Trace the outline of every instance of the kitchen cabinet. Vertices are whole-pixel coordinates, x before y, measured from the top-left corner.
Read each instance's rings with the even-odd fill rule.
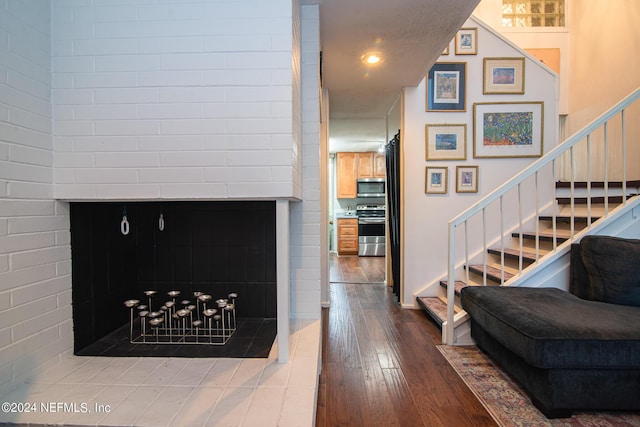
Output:
[[[374,177],[374,152],[358,152],[357,155],[357,178],[370,178]]]
[[[338,230],[338,255],[358,255],[358,218],[337,218]]]
[[[339,152],[336,157],[337,167],[336,165],[337,185],[337,198],[356,198],[357,190],[357,178],[358,162],[357,153],[353,152]]]
[[[373,160],[373,176],[380,178],[386,178],[386,161],[385,154],[379,153],[375,153]]]
[[[357,198],[357,178],[386,178],[385,159],[385,154],[374,152],[338,152],[337,157],[337,198]]]

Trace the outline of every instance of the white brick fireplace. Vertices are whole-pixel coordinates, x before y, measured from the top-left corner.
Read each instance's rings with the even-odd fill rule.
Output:
[[[0,384],[9,384],[73,347],[71,309],[71,266],[68,201],[275,200],[277,205],[279,288],[279,346],[281,361],[286,361],[289,319],[320,319],[319,42],[319,15],[317,6],[300,7],[297,1],[283,0],[214,1],[207,0],[63,0],[30,2],[2,0],[0,4]]]

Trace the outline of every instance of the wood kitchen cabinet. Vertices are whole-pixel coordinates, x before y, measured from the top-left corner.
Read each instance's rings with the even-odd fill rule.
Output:
[[[338,255],[358,255],[358,218],[338,218],[337,221],[338,227],[337,231],[338,237]]]
[[[386,178],[386,163],[384,154],[375,152],[359,152],[357,155],[357,163],[358,167],[357,176],[359,178]]]
[[[336,157],[337,161],[336,171],[337,177],[337,198],[356,198],[357,190],[358,157],[357,157],[358,153],[352,152],[339,152]]]
[[[373,162],[373,176],[379,178],[386,178],[386,161],[385,154],[379,153],[374,153]]]
[[[357,198],[357,178],[386,178],[386,169],[385,154],[374,152],[339,152],[337,155],[337,198]]]
[[[358,152],[357,155],[357,167],[358,165],[357,174],[357,178],[370,178],[374,177],[374,152]]]

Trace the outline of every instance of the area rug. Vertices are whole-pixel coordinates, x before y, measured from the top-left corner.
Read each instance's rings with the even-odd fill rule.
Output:
[[[549,420],[539,411],[535,408],[527,396],[513,379],[499,369],[489,357],[475,346],[448,346],[440,345],[438,349],[499,425],[505,427],[519,426],[526,427],[544,427],[548,426],[577,427],[640,427],[640,413],[610,412],[575,412],[571,418]]]

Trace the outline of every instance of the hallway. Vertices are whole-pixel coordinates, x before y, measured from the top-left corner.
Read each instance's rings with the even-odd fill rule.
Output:
[[[322,366],[318,395],[316,426],[413,426],[496,426],[495,422],[436,348],[440,341],[440,330],[421,311],[401,309],[397,304],[390,288],[382,284],[330,283],[330,308],[323,309]]]
[[[339,256],[334,253],[330,253],[330,282],[349,283],[383,283],[385,280],[385,257],[353,256]]]

